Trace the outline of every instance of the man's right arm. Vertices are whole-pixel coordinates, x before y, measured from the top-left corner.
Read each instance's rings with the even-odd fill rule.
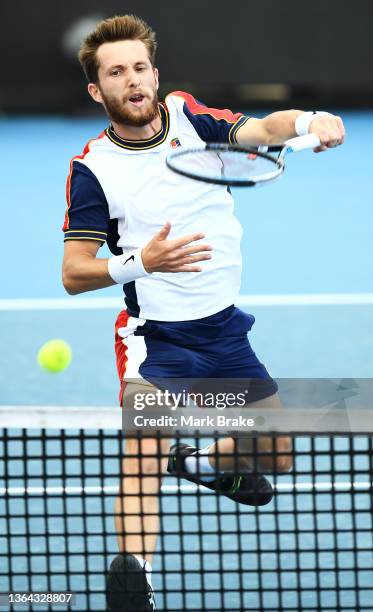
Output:
[[[84,292],[108,287],[117,284],[110,276],[108,272],[108,259],[96,258],[97,253],[101,245],[100,242],[89,240],[71,240],[65,242],[62,270],[62,282],[68,294],[75,295]]]
[[[141,265],[146,275],[155,272],[173,273],[182,272],[201,272],[201,267],[197,263],[211,258],[211,246],[206,244],[200,244],[196,243],[205,236],[201,233],[196,233],[176,239],[168,239],[171,228],[171,224],[167,222],[163,227],[141,250]],[[115,260],[121,265],[130,259],[129,254],[116,256],[110,259],[96,258],[97,252],[102,243],[91,240],[66,240],[62,269],[62,281],[67,292],[72,296],[83,292],[100,289],[117,284],[118,280],[114,280],[109,273],[110,266],[109,262]],[[116,265],[111,267],[112,270],[118,269]]]

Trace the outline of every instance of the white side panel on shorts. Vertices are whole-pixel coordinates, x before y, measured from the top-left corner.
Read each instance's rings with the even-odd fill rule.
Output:
[[[122,337],[127,348],[126,353],[127,358],[125,374],[125,380],[142,378],[139,373],[139,368],[146,358],[147,352],[145,340],[143,336],[135,336],[134,333],[138,327],[140,327],[145,324],[146,320],[134,317],[129,317],[126,327],[119,328],[118,331],[119,336]]]

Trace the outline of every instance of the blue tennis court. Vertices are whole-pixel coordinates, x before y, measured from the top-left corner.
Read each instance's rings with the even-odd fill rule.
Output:
[[[370,140],[373,136],[372,112],[343,112],[347,130],[346,146],[317,156],[307,152],[289,160],[283,180],[264,189],[235,191],[236,211],[245,231],[243,240],[244,268],[240,306],[257,317],[250,339],[255,351],[274,377],[371,377],[373,360],[372,191]],[[221,610],[222,574],[226,610],[327,610],[373,610],[373,558],[371,499],[371,440],[356,438],[353,450],[348,439],[337,439],[332,450],[327,439],[319,440],[313,448],[309,439],[298,440],[297,470],[305,472],[297,481],[293,473],[275,478],[276,500],[260,510],[246,509],[207,493],[200,498],[186,486],[182,496],[175,480],[168,477],[161,502],[170,514],[165,523],[164,546],[178,555],[167,555],[167,585],[161,585],[160,554],[154,565],[156,588],[176,591],[167,597],[168,610]],[[4,177],[0,187],[5,229],[0,249],[4,265],[0,295],[0,405],[16,408],[20,406],[103,407],[116,407],[118,387],[113,348],[113,325],[122,301],[119,287],[75,297],[67,297],[61,284],[62,226],[65,205],[64,186],[70,157],[80,152],[88,139],[100,132],[106,123],[97,119],[1,119],[2,146],[0,159]],[[105,482],[97,476],[97,442],[94,438],[88,443],[86,469],[93,474],[83,484],[78,465],[71,464],[71,487],[93,486],[83,505],[87,518],[84,526],[78,516],[67,519],[74,536],[67,538],[65,513],[80,515],[83,503],[77,496],[60,493],[67,480],[61,479],[59,459],[48,460],[48,478],[39,473],[42,451],[59,452],[50,441],[43,450],[37,438],[28,449],[35,457],[33,487],[57,487],[47,500],[33,492],[28,510],[41,515],[47,504],[53,517],[48,525],[49,538],[32,537],[48,526],[38,516],[27,525],[21,515],[29,502],[10,497],[7,501],[11,524],[2,522],[0,533],[12,528],[14,552],[23,553],[29,535],[32,548],[16,562],[27,571],[44,572],[43,553],[55,549],[63,553],[77,552],[69,562],[60,554],[54,560],[53,590],[64,590],[67,564],[78,572],[88,564],[94,589],[103,590],[105,564],[116,552],[112,510],[119,461],[109,454]],[[71,344],[74,357],[71,367],[60,375],[50,375],[39,370],[35,357],[38,349],[48,338],[63,338]],[[22,443],[9,443],[14,459],[12,487],[22,487]],[[102,556],[102,487],[109,488],[104,498],[107,559]],[[202,602],[200,593],[205,567],[209,567],[211,591]],[[43,577],[35,577],[32,590],[43,590],[48,586]],[[103,609],[103,596],[97,596],[89,609]],[[337,465],[329,465],[328,452],[337,451]],[[85,551],[82,531],[90,534],[90,549]],[[0,537],[1,554],[7,553],[7,539]],[[21,578],[14,588],[31,590]],[[161,594],[157,603],[160,610],[167,604]],[[74,609],[84,611],[85,600],[80,600]],[[0,592],[9,588],[1,575]],[[178,592],[183,586],[188,593],[186,601]],[[351,470],[358,485],[351,490]],[[235,573],[239,558],[244,571]],[[351,449],[358,453],[352,467]],[[202,499],[203,517],[197,512]],[[199,534],[204,534],[201,552]],[[178,530],[186,534],[181,542]],[[5,487],[3,472],[0,487]],[[297,593],[303,589],[302,602]]]

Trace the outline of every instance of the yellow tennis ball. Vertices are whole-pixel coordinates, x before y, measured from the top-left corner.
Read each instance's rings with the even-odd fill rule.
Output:
[[[42,345],[38,352],[37,359],[39,366],[51,373],[57,373],[63,371],[69,366],[72,359],[72,352],[68,343],[59,339],[53,339]]]

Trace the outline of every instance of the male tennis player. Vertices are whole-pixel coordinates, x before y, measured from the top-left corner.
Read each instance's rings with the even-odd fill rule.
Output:
[[[329,114],[292,110],[274,113],[260,119],[206,107],[187,93],[177,91],[167,96],[164,103],[157,102],[158,71],[155,65],[156,40],[154,32],[139,18],[128,15],[105,20],[84,41],[79,58],[89,83],[88,90],[94,101],[102,104],[110,120],[110,127],[86,145],[82,154],[72,160],[67,186],[67,210],[64,223],[65,243],[62,283],[71,295],[119,284],[123,286],[127,308],[119,314],[116,325],[116,353],[124,408],[135,391],[152,392],[151,381],[157,378],[236,378],[259,379],[263,382],[249,399],[254,406],[279,407],[275,383],[250,347],[247,335],[255,319],[234,306],[239,291],[241,270],[240,238],[242,230],[233,213],[232,197],[226,188],[196,182],[174,174],[165,167],[165,156],[174,147],[200,145],[204,142],[229,142],[256,146],[282,143],[292,137],[312,132],[320,138],[319,152],[343,143],[344,129],[341,119]],[[247,463],[247,474],[235,479],[233,462],[226,456],[215,466],[218,453],[233,454],[234,440],[227,439],[212,447],[200,450],[186,445],[170,448],[167,439],[160,444],[154,439],[127,440],[124,460],[122,494],[116,502],[116,521],[120,553],[112,563],[107,595],[109,609],[128,612],[156,610],[150,574],[158,527],[159,453],[169,455],[168,470],[221,492],[239,503],[258,505],[267,503],[272,495],[270,484],[263,476],[253,476]],[[258,462],[262,471],[287,471],[290,466],[288,438],[277,439],[276,460],[263,440]],[[98,249],[106,240],[113,255],[110,259],[97,258]],[[162,470],[166,471],[167,459],[162,458]]]

